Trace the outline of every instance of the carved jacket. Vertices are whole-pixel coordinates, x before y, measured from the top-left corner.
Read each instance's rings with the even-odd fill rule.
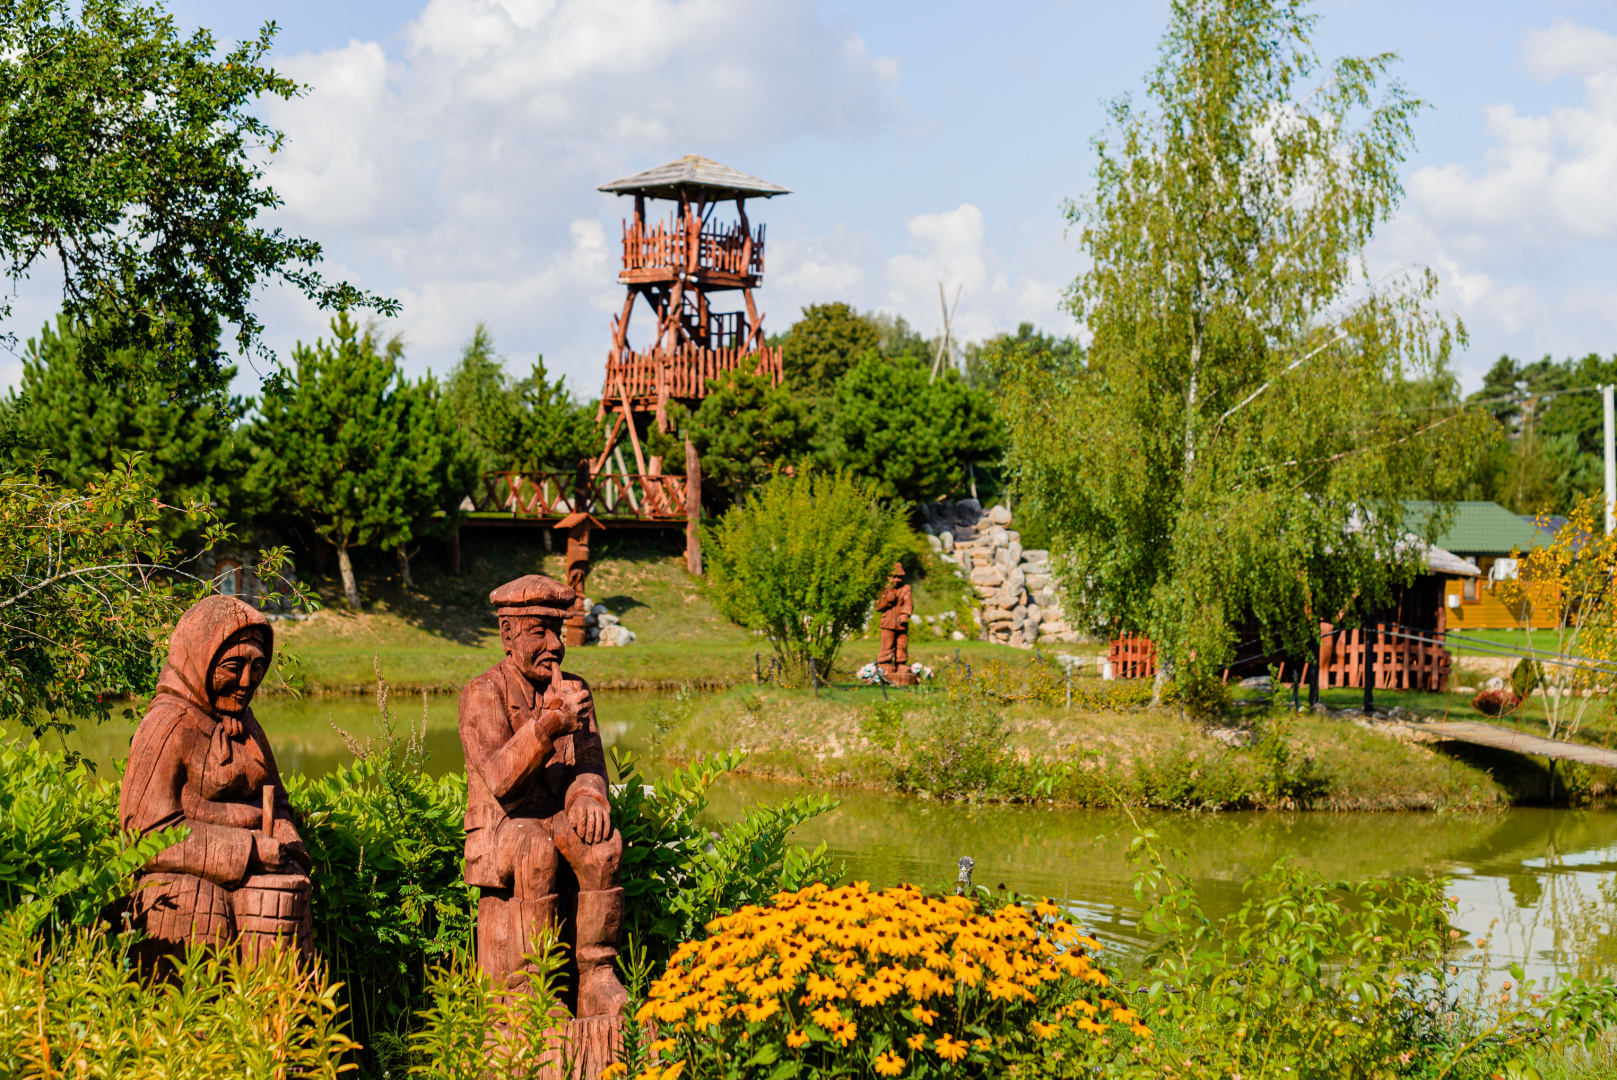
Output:
[[[881,614],[880,627],[885,630],[900,630],[906,628],[910,620],[913,608],[910,586],[906,584],[883,591],[876,605]]]
[[[460,700],[459,728],[467,765],[468,806],[464,821],[466,881],[471,885],[495,888],[508,886],[497,868],[496,843],[500,824],[511,818],[548,818],[568,808],[580,798],[593,798],[608,807],[605,758],[592,699],[586,696],[580,711],[581,730],[557,737],[546,754],[534,725],[542,704],[535,687],[507,658],[469,683]],[[582,678],[561,671],[555,679],[570,690],[589,689]]]

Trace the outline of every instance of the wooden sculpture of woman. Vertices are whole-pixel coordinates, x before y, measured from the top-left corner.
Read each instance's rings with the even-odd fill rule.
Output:
[[[135,732],[120,799],[120,823],[143,834],[176,826],[188,827],[188,837],[161,852],[140,872],[141,885],[130,902],[135,926],[149,935],[146,950],[151,957],[178,952],[191,941],[220,947],[238,941],[244,958],[253,959],[271,944],[295,946],[305,961],[312,957],[309,857],[296,828],[269,742],[249,706],[273,654],[272,626],[254,607],[234,597],[213,595],[192,606],[177,623],[155,698]]]

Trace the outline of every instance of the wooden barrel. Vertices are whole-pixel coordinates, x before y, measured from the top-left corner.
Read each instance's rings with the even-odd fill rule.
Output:
[[[266,946],[279,945],[294,947],[299,929],[306,925],[312,885],[308,877],[302,874],[257,874],[248,877],[232,895],[234,917],[244,957],[250,960],[256,958]]]

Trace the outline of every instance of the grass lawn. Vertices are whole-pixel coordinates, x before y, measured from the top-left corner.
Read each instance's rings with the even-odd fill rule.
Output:
[[[1553,653],[1557,647],[1557,634],[1555,630],[1492,629],[1450,630],[1445,638],[1446,644],[1451,653],[1458,656],[1470,656],[1496,655],[1503,651],[1529,649]]]
[[[325,606],[313,619],[278,623],[278,644],[298,661],[296,670],[305,690],[316,693],[372,693],[375,687],[373,662],[399,692],[454,692],[502,656],[489,592],[502,583],[528,573],[563,574],[561,555],[546,553],[532,532],[482,530],[482,536],[470,530],[463,546],[463,574],[453,578],[426,559],[417,559],[415,589],[403,588],[392,565],[384,561],[359,568],[365,608],[360,614],[347,610],[333,576],[312,580]],[[753,682],[755,667],[768,667],[768,641],[728,622],[704,595],[702,580],[685,573],[679,543],[663,537],[626,534],[614,539],[596,545],[597,558],[588,583],[589,598],[610,608],[638,638],[632,646],[609,648],[592,646],[570,649],[565,666],[604,690],[731,686]],[[952,660],[957,649],[966,664],[991,656],[1024,657],[1023,651],[984,642],[948,640],[948,622],[926,625],[924,616],[961,611],[966,588],[943,563],[928,560],[915,589],[917,621],[912,635],[911,658],[936,667]],[[848,642],[838,661],[839,679],[851,681],[851,672],[876,657],[877,641],[871,635]],[[264,692],[274,693],[273,677]]]

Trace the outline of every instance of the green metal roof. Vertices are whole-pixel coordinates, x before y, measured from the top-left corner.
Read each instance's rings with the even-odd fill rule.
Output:
[[[1434,540],[1438,547],[1462,556],[1507,555],[1514,549],[1526,551],[1549,541],[1550,533],[1535,526],[1530,519],[1514,514],[1497,503],[1489,501],[1461,501],[1454,504],[1448,529]],[[1439,504],[1421,501],[1407,501],[1405,505],[1405,529],[1424,537],[1426,525],[1439,511]]]

